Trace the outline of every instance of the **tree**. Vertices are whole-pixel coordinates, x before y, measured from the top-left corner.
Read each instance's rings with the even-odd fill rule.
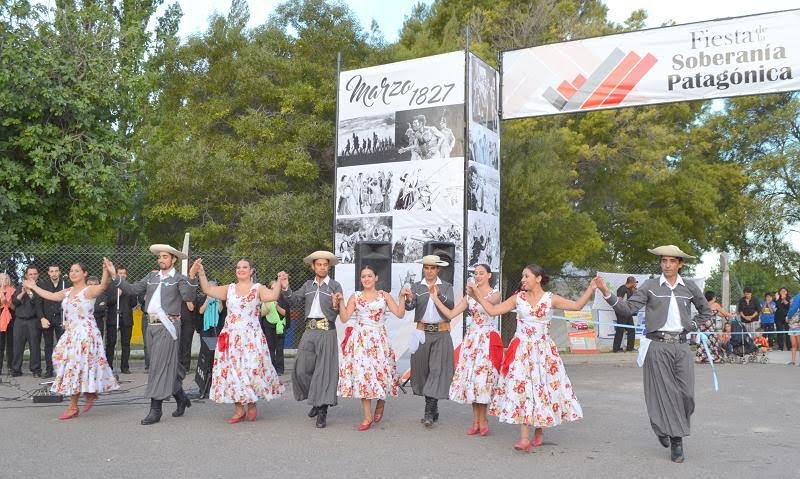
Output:
[[[0,232],[0,242],[9,244],[41,241],[47,243],[101,243],[114,241],[119,231],[129,231],[134,228],[130,214],[136,183],[129,150],[130,133],[138,118],[137,99],[145,96],[138,83],[143,73],[140,66],[150,37],[145,32],[146,25],[160,1],[125,2],[118,7],[112,2],[58,2],[54,10],[22,0],[0,3],[0,175],[4,180],[0,185],[0,219],[5,227]]]
[[[236,0],[227,16],[213,17],[208,32],[190,38],[185,45],[172,45],[161,57],[159,85],[150,124],[141,130],[139,156],[144,164],[148,181],[144,210],[151,237],[162,237],[180,229],[191,231],[198,247],[205,249],[250,245],[281,248],[283,254],[304,255],[308,245],[321,246],[319,238],[329,245],[330,234],[313,233],[307,241],[282,242],[276,235],[308,230],[309,217],[329,232],[332,216],[329,185],[333,183],[333,137],[335,109],[336,53],[340,50],[347,62],[362,61],[372,50],[352,13],[344,6],[318,0],[290,1],[279,6],[267,23],[250,31],[245,28],[249,15],[245,1]],[[253,226],[254,218],[272,217],[267,229]],[[318,214],[317,205],[325,206],[327,214]]]

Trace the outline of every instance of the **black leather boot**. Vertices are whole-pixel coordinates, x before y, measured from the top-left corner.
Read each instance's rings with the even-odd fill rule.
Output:
[[[671,447],[670,446],[670,440],[669,436],[663,435],[665,436],[659,435],[657,435],[660,444],[665,448]]]
[[[326,428],[326,418],[328,407],[329,406],[325,405],[317,408],[316,421],[316,428]]]
[[[141,425],[149,425],[157,423],[160,421],[162,414],[162,400],[151,399],[151,403],[150,410],[147,416],[141,421]]]
[[[183,416],[187,407],[191,407],[192,403],[181,388],[178,392],[173,395],[176,401],[177,408],[172,414],[173,417],[179,417]]]
[[[438,399],[432,398],[431,397],[432,405],[431,414],[434,423],[438,422],[439,416],[438,403]]]
[[[314,406],[315,407],[312,407],[308,413],[308,417],[311,418],[317,416],[318,412],[318,407]]]
[[[671,456],[670,457],[673,462],[680,463],[684,462],[684,455],[682,445],[682,437],[670,437]]]
[[[433,415],[433,403],[434,399],[426,396],[425,399],[425,410],[424,415],[421,421],[424,426],[428,428],[432,427],[434,422]]]

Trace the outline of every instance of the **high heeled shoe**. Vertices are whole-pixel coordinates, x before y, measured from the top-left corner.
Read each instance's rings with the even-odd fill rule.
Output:
[[[248,406],[246,417],[247,421],[255,421],[257,416],[257,411],[256,406],[253,402],[252,406]]]
[[[357,430],[360,431],[364,431],[368,430],[371,426],[373,422],[373,420],[369,420],[369,422],[365,424],[365,423],[362,422],[362,423],[358,425]]]
[[[488,423],[484,423],[486,424],[481,425],[479,429],[479,432],[481,436],[485,436],[488,435],[489,431],[489,428]]]
[[[533,444],[529,441],[523,441],[521,440],[513,446],[515,450],[522,451],[528,453],[529,453],[532,445]]]
[[[379,400],[377,405],[376,403],[376,406],[373,421],[376,424],[380,422],[383,416],[385,407],[385,402],[380,400]]]
[[[478,433],[479,432],[479,428],[477,423],[473,423],[471,427],[467,432],[467,435],[474,435]]]
[[[96,397],[98,397],[96,393],[91,393],[86,395],[84,408],[82,412],[87,413],[92,409],[94,401],[98,398]]]
[[[543,431],[539,431],[534,433],[534,438],[532,443],[533,447],[538,447],[542,445],[543,443],[543,435],[544,437]]]
[[[235,424],[240,422],[244,420],[247,414],[243,411],[240,416],[235,416],[235,415],[226,421],[230,424]]]
[[[78,416],[79,414],[79,408],[76,407],[74,410],[69,408],[64,411],[58,418],[60,420],[66,420],[74,418]]]

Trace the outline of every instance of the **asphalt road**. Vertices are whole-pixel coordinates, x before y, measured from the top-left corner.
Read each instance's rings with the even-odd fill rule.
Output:
[[[693,435],[685,439],[686,463],[672,464],[652,433],[645,412],[640,369],[635,366],[633,354],[606,354],[589,356],[564,355],[567,370],[584,411],[585,419],[545,431],[545,444],[528,455],[512,450],[519,428],[490,419],[491,433],[486,437],[465,436],[471,420],[470,407],[442,400],[440,424],[428,431],[419,424],[424,400],[406,393],[389,401],[381,424],[363,433],[354,429],[360,420],[360,406],[356,400],[343,400],[329,412],[328,428],[318,431],[306,416],[307,405],[294,401],[290,391],[278,400],[259,404],[259,419],[253,423],[226,424],[233,407],[197,400],[182,419],[169,416],[175,403],[165,403],[165,415],[160,424],[146,427],[138,424],[150,404],[141,397],[145,378],[141,363],[134,362],[130,383],[123,384],[124,391],[101,396],[92,411],[68,422],[56,419],[67,403],[37,406],[28,399],[13,400],[38,387],[32,376],[11,379],[3,375],[0,391],[0,419],[3,440],[0,449],[0,478],[59,477],[149,478],[312,477],[331,478],[390,477],[416,478],[475,477],[589,477],[593,478],[672,477],[800,477],[800,413],[800,368],[777,364],[719,365],[720,392],[714,392],[708,365],[696,367],[697,409],[693,418]],[[190,378],[186,379],[187,390],[194,387]]]

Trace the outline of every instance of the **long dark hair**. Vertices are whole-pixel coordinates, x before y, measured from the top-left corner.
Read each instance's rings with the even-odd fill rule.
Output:
[[[534,275],[541,277],[541,286],[544,286],[548,284],[550,280],[549,276],[541,266],[532,263],[524,267]]]
[[[482,267],[489,275],[490,276],[488,282],[489,286],[493,288],[494,276],[494,275],[491,268],[488,264],[482,263],[478,263],[480,264],[476,264],[474,268]]]

